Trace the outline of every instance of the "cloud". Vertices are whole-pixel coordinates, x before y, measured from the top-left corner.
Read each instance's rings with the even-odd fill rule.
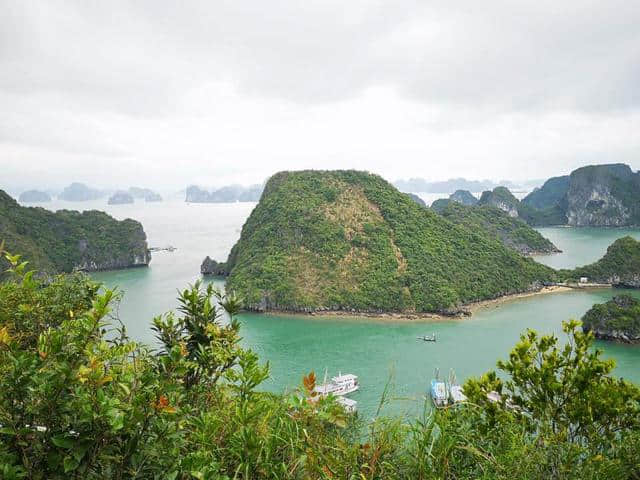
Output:
[[[561,173],[580,159],[634,159],[640,151],[636,135],[640,105],[640,10],[632,2],[587,0],[506,2],[501,0],[447,2],[414,0],[236,1],[228,0],[177,2],[161,0],[96,2],[54,0],[36,3],[8,0],[0,3],[0,164],[11,162],[6,153],[20,151],[25,163],[39,163],[44,157],[60,165],[60,178],[83,162],[125,157],[130,164],[152,166],[156,181],[210,183],[245,180],[255,183],[279,168],[346,166],[369,169],[391,176],[513,176]],[[106,168],[100,172],[108,182],[121,181],[122,175],[111,175]]]

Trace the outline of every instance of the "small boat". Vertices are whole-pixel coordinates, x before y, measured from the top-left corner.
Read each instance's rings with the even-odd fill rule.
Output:
[[[454,404],[465,402],[467,398],[463,391],[462,387],[458,384],[455,373],[451,368],[449,376],[449,395],[451,403]]]
[[[434,333],[430,336],[425,335],[423,336],[418,336],[417,338],[426,342],[436,342],[436,334]]]
[[[356,413],[357,411],[357,401],[344,397],[337,397],[337,402],[344,407],[345,411],[348,413]]]
[[[431,397],[434,404],[437,408],[441,408],[445,407],[448,403],[448,398],[446,385],[444,381],[439,380],[439,371],[440,370],[436,369],[435,374],[435,378],[431,380],[431,384],[430,391]]]
[[[321,396],[326,396],[330,394],[337,396],[342,396],[356,391],[359,389],[358,378],[356,375],[350,374],[340,374],[332,378],[330,382],[326,382],[326,374],[324,383],[315,387],[314,391]]]

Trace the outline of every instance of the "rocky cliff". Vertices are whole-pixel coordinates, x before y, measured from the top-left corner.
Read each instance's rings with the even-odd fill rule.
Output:
[[[520,215],[531,224],[538,225],[566,224],[573,226],[617,226],[640,225],[640,173],[632,171],[629,166],[622,164],[585,166],[574,171],[568,176],[550,178],[544,185],[527,196],[521,202]],[[528,210],[523,214],[523,206]]]
[[[487,205],[495,207],[507,213],[511,217],[518,217],[519,215],[518,211],[519,201],[506,187],[500,186],[490,191],[486,191],[482,193],[481,198],[477,201],[478,205]]]
[[[620,226],[640,224],[640,175],[632,171],[629,166],[622,164],[614,164],[583,167],[571,173],[567,195],[567,216],[569,225],[580,226]]]
[[[490,232],[458,225],[419,205],[378,176],[356,171],[301,171],[276,173],[267,183],[261,199],[242,228],[241,238],[232,250],[226,263],[228,273],[227,288],[242,296],[251,308],[298,311],[330,310],[380,312],[455,312],[466,303],[536,288],[553,278],[556,272],[506,247]]]
[[[130,219],[118,221],[103,212],[91,211],[81,212],[62,210],[55,213],[42,208],[22,207],[4,192],[0,190],[0,241],[5,241],[7,251],[21,254],[31,263],[30,267],[47,273],[69,272],[75,270],[93,271],[125,268],[148,265],[151,259],[146,240],[146,235],[140,223]]]
[[[623,342],[628,343],[640,343],[640,302],[636,299],[628,295],[620,295],[603,304],[595,304],[582,318],[584,332],[593,332],[596,338]]]

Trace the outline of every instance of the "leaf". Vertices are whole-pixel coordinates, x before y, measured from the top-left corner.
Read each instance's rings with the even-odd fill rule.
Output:
[[[55,446],[66,449],[72,449],[75,444],[74,440],[70,438],[65,434],[58,434],[60,435],[56,435],[51,438],[52,442]]]
[[[81,461],[72,456],[68,456],[64,458],[63,464],[64,468],[64,472],[67,473],[74,470],[79,466],[80,462]]]

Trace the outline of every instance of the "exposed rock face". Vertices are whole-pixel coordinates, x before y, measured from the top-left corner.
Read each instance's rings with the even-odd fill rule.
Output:
[[[584,167],[575,171],[570,175],[569,188],[567,194],[567,216],[569,225],[578,226],[623,226],[637,223],[640,210],[640,177],[626,165],[619,164]]]
[[[622,342],[627,343],[640,343],[640,302],[634,298],[628,295],[620,295],[603,304],[595,304],[583,317],[583,330],[587,332],[591,331],[597,338]]]
[[[474,196],[467,190],[458,190],[450,195],[449,199],[467,206],[472,206],[478,203],[478,199]]]
[[[263,189],[262,185],[253,185],[248,187],[244,187],[239,185],[226,186],[210,192],[193,185],[187,188],[185,201],[189,203],[217,203],[246,202],[253,202],[259,200]]]
[[[478,202],[479,205],[488,205],[496,207],[505,212],[511,217],[518,217],[518,208],[519,202],[515,196],[505,187],[500,186],[495,188],[493,191],[484,191]]]
[[[207,256],[202,262],[200,271],[202,275],[208,275],[225,276],[227,275],[226,266],[225,262],[218,262],[214,260]]]
[[[30,268],[47,273],[71,272],[75,270],[92,271],[135,267],[148,265],[151,259],[144,230],[139,222],[130,219],[119,221],[102,212],[96,211],[88,211],[82,212],[63,210],[54,213],[41,208],[24,207],[0,190],[0,238],[6,241],[7,250],[21,254],[30,262]]]
[[[65,188],[62,193],[58,197],[59,199],[69,201],[86,201],[98,199],[103,197],[104,193],[98,190],[90,188],[85,185],[81,183],[73,183]]]
[[[49,194],[45,192],[37,190],[30,190],[22,193],[19,197],[19,201],[22,203],[39,203],[50,202],[51,198]]]
[[[108,203],[110,205],[129,204],[134,203],[134,198],[129,193],[122,191],[117,192],[109,198]]]
[[[521,217],[531,224],[538,225],[567,224],[573,226],[617,226],[640,225],[640,174],[631,170],[629,166],[622,164],[609,164],[583,167],[574,171],[568,176],[551,178],[539,189],[537,189],[522,200],[519,211]]]

